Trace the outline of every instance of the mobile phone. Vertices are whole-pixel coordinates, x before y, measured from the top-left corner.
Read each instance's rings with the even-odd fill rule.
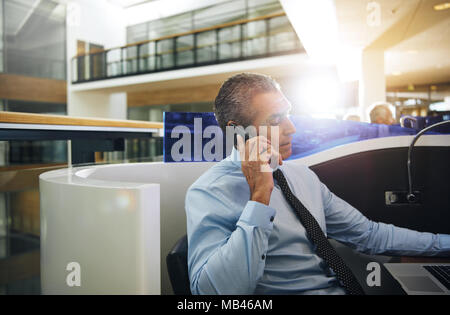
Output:
[[[230,124],[230,125],[235,127],[234,140],[234,145],[236,149],[238,148],[237,135],[241,135],[244,140],[244,144],[250,139],[250,135],[248,131],[247,133],[244,128],[241,126],[237,126],[234,124]]]

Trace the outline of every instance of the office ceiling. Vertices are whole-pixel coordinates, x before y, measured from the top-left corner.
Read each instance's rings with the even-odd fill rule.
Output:
[[[340,41],[345,44],[360,47],[366,47],[376,40],[382,34],[387,31],[393,26],[395,22],[405,17],[408,13],[412,11],[420,0],[386,0],[376,1],[380,7],[380,23],[373,25],[368,23],[369,16],[373,9],[368,9],[368,4],[374,1],[360,0],[335,0],[336,12],[338,23]]]
[[[385,67],[388,85],[395,86],[409,84],[422,84],[429,83],[450,82],[450,17],[444,21],[421,33],[396,45],[385,54]]]
[[[444,82],[450,82],[450,9],[439,11],[433,9],[434,5],[446,2],[445,0],[379,0],[375,1],[347,0],[335,0],[339,31],[339,38],[342,43],[349,46],[360,47],[367,49],[381,49],[385,51],[385,70],[388,86],[403,86],[413,84],[426,84]],[[380,24],[369,19],[375,12],[369,3],[378,3],[380,10]]]

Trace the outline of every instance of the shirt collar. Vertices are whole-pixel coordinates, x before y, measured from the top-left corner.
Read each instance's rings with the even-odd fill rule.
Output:
[[[239,151],[233,146],[232,151],[229,157],[232,163],[240,168],[241,168],[241,159]]]

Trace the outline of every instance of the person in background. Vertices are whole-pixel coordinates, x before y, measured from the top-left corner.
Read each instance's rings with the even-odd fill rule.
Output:
[[[374,105],[370,112],[370,119],[371,123],[380,124],[391,125],[395,123],[395,121],[393,117],[393,115],[390,109],[390,105],[387,103],[379,103]]]
[[[349,114],[351,115],[347,115],[344,120],[353,121],[360,122],[361,120],[359,116],[354,114]]]

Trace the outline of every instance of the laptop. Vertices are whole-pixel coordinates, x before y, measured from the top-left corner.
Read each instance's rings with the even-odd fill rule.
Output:
[[[434,264],[428,263],[429,264],[420,263],[385,263],[384,265],[391,274],[400,284],[406,293],[410,295],[450,295],[450,263],[438,263]]]

